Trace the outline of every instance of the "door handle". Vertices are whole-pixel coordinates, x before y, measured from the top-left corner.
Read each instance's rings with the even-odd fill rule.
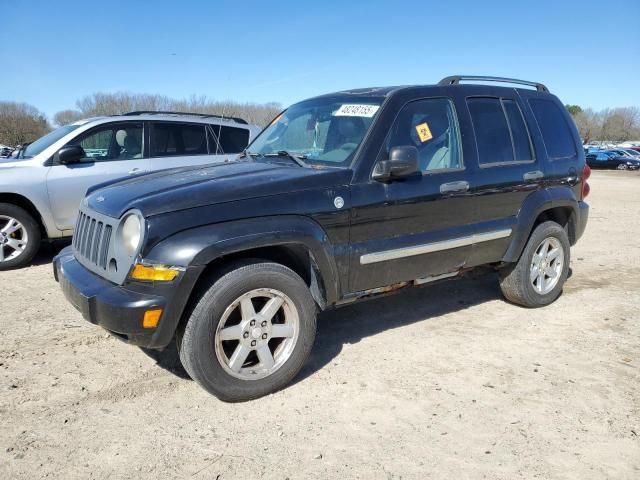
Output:
[[[141,169],[137,167],[132,169],[128,172],[131,175],[135,174],[141,171]]]
[[[465,192],[469,190],[469,183],[466,181],[458,181],[454,182],[445,183],[440,185],[440,193],[444,194],[445,193],[461,192]]]
[[[526,181],[530,181],[542,179],[544,175],[542,171],[537,170],[535,171],[528,172],[523,175],[523,180]]]

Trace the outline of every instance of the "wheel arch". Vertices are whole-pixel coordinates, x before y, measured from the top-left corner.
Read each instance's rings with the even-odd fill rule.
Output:
[[[517,228],[507,251],[502,259],[503,262],[510,263],[517,262],[532,232],[539,224],[550,220],[557,223],[566,229],[570,244],[573,246],[577,240],[577,219],[579,212],[578,199],[572,189],[565,187],[551,188],[540,190],[527,197],[518,214]]]
[[[29,213],[34,219],[38,225],[43,239],[48,238],[48,233],[42,216],[36,206],[26,197],[22,195],[14,193],[0,193],[0,203],[8,203],[20,207]]]
[[[299,275],[311,289],[317,304],[322,308],[337,301],[339,293],[339,277],[335,259],[334,248],[325,232],[319,224],[307,217],[291,215],[257,218],[202,226],[180,232],[158,243],[143,255],[145,261],[157,263],[204,268],[197,281],[198,283],[223,269],[231,263],[247,259],[259,259],[277,262],[289,267]]]

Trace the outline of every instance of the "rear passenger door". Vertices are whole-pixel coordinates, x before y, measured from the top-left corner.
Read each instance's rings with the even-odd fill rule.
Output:
[[[474,192],[475,229],[476,239],[468,262],[469,266],[474,266],[499,261],[507,250],[517,222],[517,215],[526,197],[543,186],[544,172],[540,158],[535,155],[529,128],[525,119],[525,109],[516,91],[499,89],[496,96],[471,96],[466,98],[467,111],[475,138],[476,152],[478,167],[474,175]]]
[[[207,164],[216,160],[209,154],[211,141],[206,124],[200,123],[176,122],[163,122],[155,121],[151,123],[150,136],[150,164],[152,171],[178,167]]]

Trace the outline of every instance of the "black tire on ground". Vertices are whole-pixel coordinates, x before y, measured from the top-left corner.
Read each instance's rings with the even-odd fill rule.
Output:
[[[517,263],[506,266],[500,272],[500,286],[503,294],[507,300],[526,307],[533,308],[545,306],[556,300],[561,293],[565,282],[568,276],[570,259],[570,245],[567,233],[562,226],[552,221],[547,221],[538,225],[532,233]],[[553,289],[544,295],[537,292],[532,284],[530,277],[533,258],[536,251],[545,238],[553,237],[559,241],[562,247],[564,255],[562,269],[559,280]]]
[[[0,271],[24,267],[30,263],[40,248],[41,240],[41,231],[35,219],[25,210],[15,205],[6,203],[0,203],[0,216],[12,217],[23,225],[28,237],[27,245],[23,251],[16,257],[10,260],[0,261]],[[0,248],[4,248],[7,253],[9,249],[0,245]],[[2,228],[3,223],[0,221],[0,228]]]
[[[236,402],[251,400],[274,392],[284,387],[291,381],[304,365],[311,351],[316,336],[316,306],[307,285],[295,272],[280,264],[257,260],[252,263],[239,264],[213,282],[207,290],[203,292],[191,310],[184,330],[176,335],[179,346],[180,358],[185,369],[193,379],[205,389],[223,401]],[[253,290],[264,288],[277,290],[289,297],[297,310],[299,321],[299,334],[290,356],[283,365],[270,375],[260,379],[243,380],[230,375],[221,364],[217,357],[215,349],[215,333],[225,311],[232,303],[242,295]]]

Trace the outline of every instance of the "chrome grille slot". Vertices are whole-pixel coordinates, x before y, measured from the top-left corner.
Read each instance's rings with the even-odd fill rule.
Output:
[[[78,219],[78,220],[73,238],[73,244],[76,249],[81,243],[82,235],[82,231],[84,223],[84,221],[86,217],[83,213],[80,213]]]
[[[91,258],[92,263],[97,264],[99,247],[102,240],[102,235],[104,224],[101,222],[97,222],[97,228],[95,234],[94,241],[92,249]]]
[[[101,248],[99,260],[99,266],[106,270],[107,266],[107,259],[110,242],[112,231],[112,226],[107,225],[104,233]]]
[[[91,219],[89,222],[88,232],[87,239],[84,245],[84,249],[83,253],[86,258],[89,259],[91,255],[91,250],[94,238],[93,237],[96,223],[95,219]]]

